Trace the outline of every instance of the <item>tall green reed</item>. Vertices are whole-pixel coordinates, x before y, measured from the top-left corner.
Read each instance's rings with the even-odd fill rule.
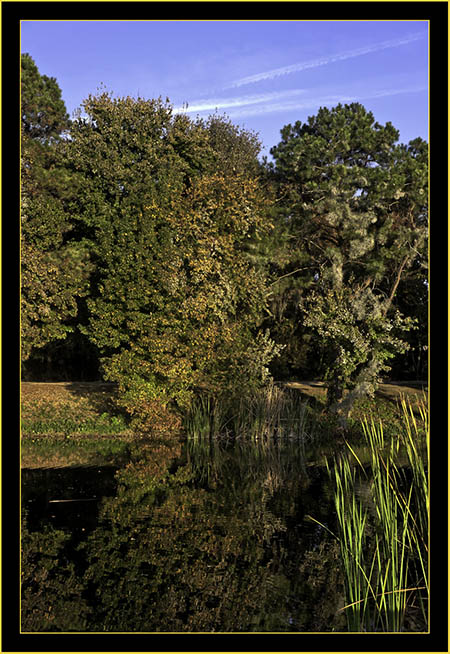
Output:
[[[420,424],[416,418],[412,407],[403,400],[401,406],[403,413],[403,427],[396,440],[386,441],[382,423],[362,420],[362,428],[370,454],[368,465],[364,466],[348,442],[348,453],[334,459],[327,467],[334,484],[334,498],[345,580],[347,603],[345,607],[349,631],[381,631],[398,632],[404,630],[407,616],[414,601],[419,609],[424,630],[427,624],[428,578],[428,516],[429,512],[428,475],[429,432],[426,406],[419,407]],[[370,491],[370,511],[358,491],[361,483],[368,484]],[[399,459],[406,453],[407,465],[399,465]],[[425,440],[425,451],[421,443]]]
[[[334,496],[337,518],[340,529],[340,546],[345,575],[346,594],[349,604],[347,612],[347,620],[349,631],[359,631],[359,626],[365,622],[369,595],[374,595],[370,580],[371,576],[366,574],[366,533],[367,511],[358,500],[355,492],[355,467],[351,466],[348,457],[343,456],[334,461],[333,470],[326,464],[331,477],[334,472],[335,492]]]
[[[307,441],[311,435],[311,425],[308,406],[295,390],[281,388],[273,384],[264,388],[248,391],[239,396],[232,397],[218,396],[200,396],[193,401],[185,420],[185,427],[188,438],[196,440],[203,438],[218,438],[231,435],[255,441],[267,441],[275,438],[298,438]]]
[[[184,424],[187,435],[194,440],[199,440],[228,435],[230,428],[230,424],[229,407],[227,402],[218,398],[205,394],[197,397],[193,400],[185,418]]]

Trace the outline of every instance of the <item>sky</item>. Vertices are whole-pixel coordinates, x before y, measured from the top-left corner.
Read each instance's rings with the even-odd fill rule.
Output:
[[[96,94],[102,85],[116,96],[169,99],[175,110],[204,118],[213,113],[225,115],[235,124],[258,133],[262,146],[262,155],[269,156],[270,148],[280,142],[280,131],[284,125],[306,120],[324,106],[331,108],[340,103],[361,102],[381,125],[389,121],[400,131],[399,141],[406,143],[418,136],[428,140],[428,21],[160,21],[21,21],[21,51],[31,55],[42,74],[57,78],[68,112],[71,116],[89,94]]]

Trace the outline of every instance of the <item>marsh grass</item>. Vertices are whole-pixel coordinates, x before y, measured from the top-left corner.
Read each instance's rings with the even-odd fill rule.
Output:
[[[334,485],[334,497],[341,554],[345,575],[347,602],[344,608],[349,631],[375,631],[396,632],[405,631],[405,624],[414,625],[414,630],[426,630],[428,595],[428,521],[429,509],[428,476],[429,433],[426,405],[421,403],[417,418],[410,404],[401,400],[402,428],[395,439],[386,439],[382,421],[362,420],[362,429],[371,455],[368,464],[363,465],[351,445],[347,442],[348,452],[326,464]],[[356,491],[361,479],[370,487],[370,507]],[[406,453],[407,465],[399,465],[399,456]]]
[[[251,391],[235,397],[223,397],[199,396],[192,403],[185,420],[185,430],[188,438],[199,440],[203,438],[222,438],[231,436],[256,441],[271,440],[275,438],[297,438],[305,440],[311,439],[313,423],[311,417],[311,412],[308,405],[295,390],[281,388],[273,384],[265,388]]]
[[[201,440],[223,436],[227,436],[230,431],[230,425],[231,419],[229,415],[230,409],[229,403],[220,398],[218,399],[208,395],[201,395],[193,400],[185,418],[184,426],[188,437],[194,440]]]

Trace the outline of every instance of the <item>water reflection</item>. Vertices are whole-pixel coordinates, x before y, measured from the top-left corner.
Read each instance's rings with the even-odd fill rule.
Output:
[[[25,471],[23,478],[23,568],[22,631],[218,632],[273,632],[345,630],[345,618],[338,609],[344,604],[338,545],[317,524],[305,519],[309,512],[333,530],[335,517],[328,476],[323,466],[313,464],[299,441],[262,445],[239,442],[163,442],[137,445],[128,465],[117,471],[62,471]],[[54,502],[50,500],[78,499],[78,502]]]

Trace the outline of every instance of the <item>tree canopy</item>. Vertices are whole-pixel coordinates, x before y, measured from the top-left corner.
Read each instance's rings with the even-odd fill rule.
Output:
[[[68,333],[82,334],[99,357],[102,377],[119,383],[121,402],[133,415],[148,415],[150,421],[171,407],[186,408],[195,392],[233,393],[265,383],[275,374],[325,378],[330,407],[345,417],[356,397],[373,391],[381,374],[386,374],[396,356],[426,343],[427,251],[428,145],[419,138],[407,144],[398,143],[399,133],[391,123],[381,124],[359,103],[320,109],[314,117],[282,128],[280,143],[272,148],[273,163],[259,161],[260,144],[256,135],[215,114],[205,121],[174,112],[169,100],[118,97],[104,91],[88,97],[74,119],[70,122],[56,79],[40,74],[31,56],[22,54],[21,236],[22,240],[22,356],[25,361],[50,344],[64,343]]]
[[[271,228],[265,217],[265,200],[257,175],[257,144],[252,136],[215,116],[207,122],[190,120],[186,115],[173,115],[169,102],[126,98],[114,99],[105,93],[89,97],[84,106],[85,116],[73,122],[70,141],[65,144],[67,166],[81,178],[77,217],[84,227],[95,266],[88,302],[89,324],[85,331],[103,354],[102,363],[107,378],[121,383],[125,394],[145,400],[186,402],[195,387],[217,392],[232,385],[238,377],[245,384],[260,383],[267,374],[266,367],[276,346],[258,328],[266,299],[263,272],[252,266],[246,253],[247,240],[258,239]]]

